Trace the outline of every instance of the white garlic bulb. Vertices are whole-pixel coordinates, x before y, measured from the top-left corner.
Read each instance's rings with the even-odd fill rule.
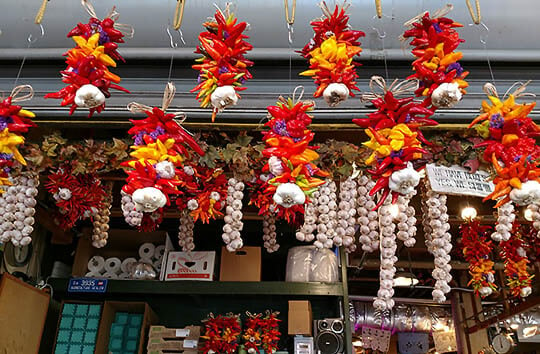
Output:
[[[511,235],[512,225],[515,219],[514,206],[511,201],[504,204],[497,209],[498,213],[497,220],[497,224],[495,227],[495,232],[492,233],[491,237],[495,242],[506,241],[510,239]]]
[[[131,226],[136,227],[141,225],[142,220],[144,213],[135,209],[135,204],[132,199],[132,196],[122,190],[121,193],[121,207],[126,223]]]
[[[101,90],[95,86],[91,84],[85,84],[77,90],[75,95],[74,102],[77,106],[87,108],[95,108],[101,105],[105,102],[105,96]]]
[[[217,111],[221,111],[230,106],[237,104],[238,100],[238,96],[233,86],[228,85],[224,86],[217,87],[211,95],[211,101],[212,105]]]
[[[462,98],[462,93],[457,82],[453,82],[451,83],[442,83],[433,91],[431,96],[432,104],[437,107],[442,108],[450,108],[456,105]]]
[[[327,86],[323,92],[323,96],[326,102],[330,107],[336,107],[339,103],[348,99],[350,91],[346,85],[342,83],[332,83]]]

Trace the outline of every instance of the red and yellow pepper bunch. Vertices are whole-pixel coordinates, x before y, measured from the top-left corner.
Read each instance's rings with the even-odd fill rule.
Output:
[[[203,353],[221,353],[226,354],[231,353],[235,353],[239,346],[239,342],[241,333],[241,328],[239,316],[230,314],[226,316],[219,315],[215,317],[212,315],[207,319],[203,321],[204,325],[204,333],[201,338],[205,339],[202,350]]]
[[[353,122],[363,128],[370,139],[362,144],[373,151],[364,163],[371,167],[368,171],[376,182],[374,187],[370,192],[370,196],[382,191],[382,196],[379,200],[378,208],[391,192],[394,203],[400,194],[410,194],[410,188],[418,184],[419,177],[415,175],[415,171],[411,164],[420,159],[426,151],[422,147],[422,143],[428,143],[419,128],[426,125],[436,125],[436,122],[428,118],[433,112],[411,98],[396,98],[389,88],[383,95],[371,100],[377,110],[363,119],[354,119]],[[425,166],[417,164],[417,171]],[[398,171],[402,171],[403,176],[399,177]],[[375,77],[371,80],[381,80]]]
[[[34,113],[24,109],[20,106],[11,104],[13,99],[11,96],[0,102],[0,186],[6,186],[11,185],[9,178],[10,173],[15,161],[22,165],[26,165],[26,161],[17,148],[26,141],[22,135],[31,127],[35,126],[31,119],[35,117]],[[5,192],[0,187],[0,193]]]
[[[540,157],[540,146],[536,144],[536,139],[540,134],[540,129],[528,116],[534,107],[536,103],[517,104],[515,94],[510,94],[506,100],[501,100],[492,90],[488,97],[489,101],[482,101],[482,113],[470,123],[469,128],[474,127],[484,141],[474,147],[484,149],[483,160],[495,168],[496,175],[493,181],[495,185],[495,190],[483,200],[491,199],[497,201],[497,207],[511,201],[519,205],[526,205],[540,201],[540,167],[537,162]]]
[[[98,113],[105,109],[105,99],[111,96],[109,89],[114,89],[130,93],[126,89],[118,85],[121,80],[119,76],[109,71],[109,67],[116,67],[116,60],[124,60],[117,51],[118,43],[123,43],[124,34],[114,27],[118,14],[113,11],[111,16],[102,20],[92,17],[87,24],[80,23],[66,35],[72,38],[77,46],[65,53],[67,68],[61,72],[62,80],[67,86],[57,92],[46,94],[45,98],[62,99],[61,106],[71,106],[70,115],[79,107],[89,108],[89,118],[97,111]]]
[[[236,104],[238,97],[237,91],[246,90],[242,85],[253,77],[247,68],[252,66],[253,62],[246,59],[244,55],[253,48],[245,39],[250,38],[243,34],[248,26],[246,22],[239,22],[233,13],[227,8],[224,14],[219,8],[214,16],[215,20],[202,23],[207,30],[199,34],[199,44],[195,52],[204,56],[196,60],[201,64],[194,64],[192,68],[199,71],[198,84],[190,92],[198,92],[196,97],[200,102],[201,107],[213,106],[212,122],[216,114],[228,106]]]
[[[504,271],[511,296],[516,297],[527,297],[531,292],[531,283],[534,276],[529,274],[527,270],[527,267],[529,263],[526,252],[526,244],[522,238],[522,229],[520,224],[516,221],[513,225],[512,234],[511,238],[507,241],[501,241],[500,244],[501,249],[500,254],[504,264]]]
[[[277,217],[283,217],[290,222],[294,221],[296,213],[303,214],[305,204],[309,202],[309,196],[326,182],[318,177],[327,177],[327,173],[321,170],[313,163],[319,156],[315,150],[316,148],[309,145],[315,134],[307,128],[313,119],[308,113],[313,109],[314,103],[295,102],[291,99],[280,98],[276,106],[267,107],[271,119],[264,125],[271,129],[263,133],[266,147],[263,151],[263,156],[269,159],[263,168],[263,173],[267,173],[266,178],[262,187],[264,198],[256,198],[255,203],[260,209],[260,214],[264,214],[276,208]]]
[[[349,95],[354,97],[353,90],[360,91],[356,84],[357,75],[356,70],[356,64],[352,59],[361,52],[359,38],[364,36],[364,32],[352,30],[349,25],[349,17],[346,13],[344,6],[336,5],[332,14],[324,2],[321,4],[325,17],[311,22],[315,35],[300,53],[304,58],[309,59],[310,66],[309,70],[304,71],[300,75],[313,77],[317,86],[314,97],[324,96],[329,105],[334,106],[340,102],[347,99]]]
[[[494,263],[490,258],[490,254],[493,248],[492,241],[489,240],[489,235],[490,227],[486,225],[481,225],[478,220],[473,220],[460,225],[461,245],[464,258],[469,264],[469,272],[471,279],[467,285],[471,286],[476,294],[480,294],[482,297],[490,295],[497,287],[494,283]]]
[[[263,318],[263,314],[252,315],[248,313],[248,317],[245,322],[244,329],[242,336],[244,342],[244,346],[248,353],[260,353],[260,349],[263,349],[265,353],[271,354],[276,352],[278,348],[278,343],[282,334],[279,331],[279,324],[280,320],[277,317],[278,313],[272,313],[268,312]]]
[[[462,95],[466,93],[465,88],[469,86],[465,79],[468,74],[458,62],[462,57],[462,53],[455,50],[464,41],[454,29],[462,25],[448,18],[442,17],[431,18],[427,11],[422,17],[411,23],[412,28],[404,31],[403,38],[412,38],[411,43],[413,47],[412,54],[417,58],[413,63],[414,74],[408,77],[419,80],[419,86],[415,93],[417,97],[425,97],[423,102],[424,106],[434,109],[441,107],[451,107],[461,99]]]

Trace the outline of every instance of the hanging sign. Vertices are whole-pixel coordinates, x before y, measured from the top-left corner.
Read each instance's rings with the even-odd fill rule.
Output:
[[[457,343],[456,338],[455,331],[451,330],[452,331],[445,331],[433,332],[433,338],[435,347],[437,352],[442,353],[453,352],[457,351]]]
[[[487,180],[489,177],[489,173],[485,171],[478,171],[474,173],[470,173],[467,169],[457,166],[446,167],[433,164],[428,164],[426,167],[426,173],[433,191],[444,194],[465,195],[480,197],[484,197],[490,194],[494,189],[493,183]]]
[[[429,337],[428,333],[420,333],[400,332],[398,334],[398,338],[399,354],[423,354],[428,352],[429,348]]]
[[[83,293],[104,293],[106,292],[108,280],[106,279],[84,278],[70,278],[67,291],[71,293],[76,293],[74,292]]]
[[[362,330],[362,337],[363,347],[381,351],[386,353],[389,349],[391,335],[391,331],[376,329],[375,328],[363,327]]]

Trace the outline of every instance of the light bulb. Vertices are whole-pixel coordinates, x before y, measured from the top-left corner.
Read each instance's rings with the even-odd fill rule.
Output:
[[[527,221],[533,221],[533,211],[531,210],[532,209],[526,208],[523,213],[524,217]]]
[[[361,347],[363,346],[363,342],[361,340],[357,340],[355,341],[351,344],[355,347]]]
[[[516,330],[519,328],[519,324],[517,323],[511,323],[510,326],[511,329]]]
[[[531,325],[526,327],[523,329],[523,337],[526,338],[536,335],[538,327],[535,325]]]
[[[461,210],[461,218],[464,220],[472,220],[477,217],[477,212],[475,208],[473,207],[467,206],[469,207],[466,207]]]
[[[389,209],[390,213],[393,218],[396,218],[399,214],[399,208],[398,204],[392,204]]]

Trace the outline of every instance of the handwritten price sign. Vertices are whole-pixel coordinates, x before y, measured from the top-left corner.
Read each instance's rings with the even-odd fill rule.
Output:
[[[448,167],[431,164],[426,165],[426,172],[433,191],[444,194],[465,195],[480,197],[484,197],[491,193],[494,189],[493,183],[486,180],[489,178],[489,174],[484,171],[478,171],[474,173],[471,173],[464,168],[457,166]]]

